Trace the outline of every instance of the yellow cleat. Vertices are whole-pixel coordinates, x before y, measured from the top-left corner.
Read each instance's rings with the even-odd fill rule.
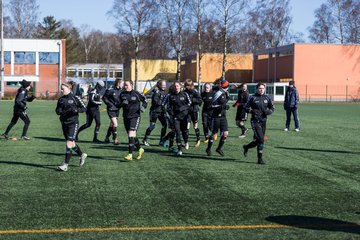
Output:
[[[143,148],[140,148],[139,151],[138,156],[135,158],[138,160],[140,160],[144,154],[144,152],[145,152]]]
[[[214,134],[213,138],[214,136],[214,141],[217,141],[218,135],[219,134]]]
[[[132,154],[129,154],[123,158],[128,161],[132,161],[133,159],[132,158]]]
[[[197,140],[195,144],[195,147],[199,147],[201,142],[200,140]]]

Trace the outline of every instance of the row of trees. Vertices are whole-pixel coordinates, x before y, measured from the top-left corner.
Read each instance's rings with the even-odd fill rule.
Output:
[[[235,0],[113,0],[113,5],[107,14],[113,18],[118,33],[107,33],[93,29],[87,25],[83,25],[79,28],[75,27],[70,20],[57,20],[52,16],[47,16],[39,22],[39,6],[35,0],[10,0],[5,9],[4,28],[5,37],[22,38],[67,38],[67,63],[106,63],[125,62],[134,57],[136,63],[138,58],[174,58],[178,60],[178,78],[180,73],[180,58],[198,53],[200,63],[203,52],[215,52],[224,54],[223,69],[223,77],[225,73],[226,57],[227,53],[236,52],[244,52],[248,53],[260,49],[282,45],[294,42],[303,42],[303,34],[294,32],[290,29],[292,21],[290,11],[289,0],[259,0],[255,1]],[[328,0],[315,11],[315,21],[309,29],[309,38],[312,42],[323,43],[360,43],[359,31],[360,27],[360,0]]]

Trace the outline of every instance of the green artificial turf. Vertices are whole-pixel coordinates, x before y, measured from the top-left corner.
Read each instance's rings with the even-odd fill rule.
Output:
[[[267,135],[269,140],[265,142],[264,158],[266,165],[256,165],[256,149],[250,149],[247,159],[242,156],[242,145],[252,140],[252,132],[244,139],[238,139],[240,131],[234,124],[235,109],[231,108],[228,114],[230,135],[224,147],[226,157],[217,156],[214,143],[212,158],[205,155],[206,144],[202,143],[199,148],[194,148],[194,130],[190,129],[191,137],[190,149],[184,152],[183,157],[177,157],[160,146],[156,146],[159,140],[160,125],[158,124],[150,137],[151,147],[145,147],[145,155],[141,161],[126,162],[121,159],[127,154],[127,140],[121,120],[118,130],[121,144],[117,146],[110,144],[95,144],[91,143],[94,125],[80,134],[79,145],[89,156],[84,167],[78,167],[78,157],[74,154],[68,172],[60,172],[55,169],[64,159],[65,143],[58,118],[55,112],[56,101],[36,101],[28,104],[31,123],[28,134],[31,141],[0,140],[0,239],[222,239],[360,239],[360,233],[360,130],[360,104],[301,104],[299,111],[302,130],[298,133],[292,131],[284,132],[285,113],[280,104],[276,106],[276,112],[269,117]],[[237,229],[148,230],[144,229],[123,231],[124,227],[195,226],[251,226],[255,228]],[[82,232],[50,233],[26,233],[6,234],[1,231],[10,230],[68,229],[71,228],[120,228],[113,231],[90,230]],[[4,131],[11,118],[13,102],[3,100],[0,104],[0,132]],[[100,138],[104,138],[109,122],[107,115],[103,108]],[[148,109],[143,115],[138,135],[141,139],[148,125]],[[20,138],[23,123],[20,119],[9,135]],[[263,228],[257,225],[277,225],[278,223],[289,227]],[[81,123],[85,123],[85,114],[81,115]]]

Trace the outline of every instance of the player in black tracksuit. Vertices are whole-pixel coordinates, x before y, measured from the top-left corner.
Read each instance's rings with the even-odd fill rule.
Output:
[[[241,138],[245,137],[248,130],[245,126],[245,123],[247,120],[248,115],[244,107],[249,98],[249,94],[247,90],[247,85],[245,84],[241,84],[239,87],[238,93],[238,97],[236,102],[234,103],[233,107],[237,106],[236,119],[235,117],[236,124],[241,130],[241,135],[238,137]]]
[[[144,111],[147,105],[146,98],[141,94],[133,89],[133,82],[128,80],[124,81],[124,91],[120,95],[120,105],[123,110],[123,117],[124,125],[128,135],[128,146],[129,151],[128,155],[123,158],[126,160],[131,161],[133,156],[134,149],[138,150],[138,155],[135,159],[140,160],[144,153],[144,149],[140,147],[140,143],[136,135],[140,122],[140,113]]]
[[[101,142],[98,138],[98,136],[101,124],[100,116],[100,112],[99,108],[102,103],[101,100],[100,92],[104,86],[104,82],[102,81],[97,82],[97,83],[94,88],[90,90],[88,97],[88,101],[86,113],[87,118],[86,119],[86,123],[79,128],[78,134],[82,131],[91,126],[94,119],[96,125],[94,131],[93,142],[97,143]]]
[[[195,88],[192,80],[188,78],[185,82],[185,88],[184,92],[186,92],[189,96],[192,104],[191,105],[189,110],[188,123],[188,130],[190,127],[192,121],[195,132],[196,136],[196,140],[195,147],[199,147],[200,143],[200,131],[198,127],[199,115],[200,107],[202,103],[201,95],[199,93]],[[187,144],[186,147],[188,148]]]
[[[75,142],[79,124],[79,114],[86,111],[85,105],[79,96],[75,96],[71,91],[74,84],[71,82],[66,82],[68,83],[63,83],[61,87],[63,95],[64,96],[60,97],[57,103],[56,111],[57,115],[60,115],[60,119],[62,126],[63,134],[65,138],[66,142],[66,148],[65,159],[62,165],[58,166],[58,170],[63,171],[68,171],[68,165],[72,156],[72,149],[80,156],[80,166],[84,165],[87,154],[82,152],[79,146]]]
[[[106,90],[102,99],[105,104],[106,104],[107,108],[107,112],[110,119],[110,125],[107,131],[107,133],[104,141],[109,144],[110,140],[109,139],[111,135],[112,134],[115,146],[119,144],[118,137],[117,129],[118,125],[118,120],[120,104],[120,99],[119,97],[122,91],[122,90],[124,83],[122,79],[117,78],[113,86]]]
[[[31,139],[27,136],[27,132],[30,124],[30,120],[26,112],[27,107],[26,104],[28,102],[32,102],[35,98],[35,96],[28,96],[28,91],[30,90],[31,86],[31,82],[27,81],[24,79],[21,83],[21,87],[18,89],[14,105],[13,116],[6,130],[2,135],[4,138],[9,139],[8,135],[13,126],[16,124],[19,118],[24,122],[24,125],[21,137],[21,139],[25,140],[29,140]]]
[[[211,109],[212,100],[214,93],[211,88],[211,85],[208,83],[207,82],[204,86],[204,90],[201,94],[202,102],[203,100],[202,117],[203,130],[205,137],[205,143],[208,143],[209,135],[209,131],[211,131],[211,127],[212,117],[211,119],[212,113],[212,107]]]
[[[163,145],[162,139],[163,139],[166,133],[167,125],[166,117],[164,112],[163,109],[162,103],[166,94],[165,89],[166,91],[166,81],[164,80],[159,80],[157,83],[152,96],[151,106],[149,116],[150,114],[150,125],[147,129],[145,135],[143,139],[143,144],[147,146],[150,146],[148,142],[148,137],[151,133],[154,128],[155,128],[157,119],[159,119],[160,122],[162,126],[161,130],[160,141],[159,145]]]
[[[182,155],[182,150],[181,133],[185,144],[188,143],[188,127],[187,129],[188,121],[188,113],[191,105],[191,101],[189,95],[181,89],[181,85],[179,81],[175,81],[173,84],[174,90],[173,94],[170,94],[169,99],[169,112],[170,116],[174,119],[174,123],[176,132],[176,141],[178,150],[176,155]]]
[[[243,146],[244,154],[245,158],[247,155],[247,151],[251,148],[257,147],[258,164],[265,164],[262,157],[263,153],[264,143],[264,139],[266,127],[267,116],[274,112],[274,108],[273,104],[271,100],[265,93],[265,84],[259,82],[256,87],[257,91],[254,95],[251,96],[245,106],[247,112],[252,114],[251,120],[251,124],[254,134],[254,140],[248,144]]]
[[[223,152],[222,148],[225,143],[228,136],[228,124],[226,116],[226,111],[230,108],[227,104],[229,99],[227,91],[229,84],[227,80],[222,80],[219,85],[214,88],[215,92],[213,97],[211,106],[213,110],[212,115],[212,132],[209,138],[208,145],[206,152],[208,156],[211,156],[211,148],[214,141],[214,136],[220,129],[221,136],[218,147],[217,146],[216,152],[223,156],[224,156],[224,152]]]

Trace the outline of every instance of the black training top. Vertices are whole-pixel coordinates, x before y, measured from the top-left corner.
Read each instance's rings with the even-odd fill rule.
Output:
[[[162,105],[164,99],[166,94],[165,91],[158,89],[156,90],[155,90],[152,96],[152,98],[150,110],[151,111],[158,113],[161,113],[163,108]]]
[[[184,92],[186,92],[189,96],[192,103],[189,110],[191,112],[198,112],[200,107],[202,103],[201,95],[199,93],[196,89],[191,90],[187,89],[185,89]]]
[[[227,111],[229,107],[227,104],[229,98],[227,93],[228,92],[224,91],[220,86],[215,93],[212,99],[212,103],[211,106],[213,110],[212,115],[213,119],[214,118],[226,117],[226,109]]]
[[[168,104],[169,108],[168,110],[169,114],[175,118],[180,119],[184,119],[188,114],[191,104],[191,100],[189,96],[186,92],[182,91],[181,92],[172,94],[169,95]]]
[[[243,108],[247,101],[248,101],[249,95],[248,91],[243,91],[241,88],[238,92],[238,97],[236,103],[235,103],[238,107]]]
[[[78,117],[78,113],[85,112],[86,108],[84,103],[81,99],[81,98],[71,93],[67,94],[69,95],[65,95],[61,97],[60,97],[57,103],[56,111],[57,115],[60,115],[60,121],[65,124],[67,124],[78,123],[79,121]]]
[[[214,92],[212,91],[208,92],[202,92],[201,95],[202,100],[204,104],[203,105],[202,111],[205,112],[210,112],[212,111],[211,104],[212,106],[212,101],[214,94]]]
[[[88,100],[87,109],[91,109],[93,108],[98,109],[101,104],[102,104],[101,97],[100,93],[99,92],[98,88],[94,87],[96,88],[91,89],[90,94],[89,92]]]
[[[17,92],[17,93],[14,104],[14,109],[18,110],[22,110],[23,111],[27,109],[26,104],[26,102],[30,102],[34,100],[35,98],[34,96],[28,97],[28,90],[26,88],[20,87]]]
[[[269,96],[265,95],[261,95],[257,93],[249,97],[248,101],[245,105],[246,112],[253,114],[251,120],[262,121],[266,121],[268,115],[272,114],[275,110],[272,102]]]
[[[119,97],[123,89],[112,86],[110,88],[106,90],[102,99],[107,106],[107,109],[111,111],[115,111],[119,110],[120,106],[120,99]]]
[[[140,117],[140,112],[145,110],[144,109],[146,108],[147,104],[145,96],[139,93],[138,91],[133,90],[128,92],[127,91],[123,91],[120,95],[120,105],[123,109],[123,117],[129,119],[129,118],[133,118]]]

